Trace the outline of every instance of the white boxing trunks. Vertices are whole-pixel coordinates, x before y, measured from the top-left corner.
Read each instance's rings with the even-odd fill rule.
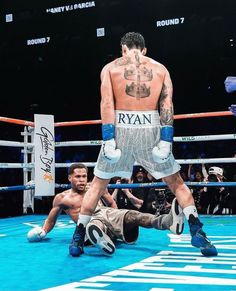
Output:
[[[169,159],[164,163],[158,163],[153,160],[152,154],[152,150],[158,143],[160,139],[160,120],[158,111],[124,111],[116,110],[116,123],[115,121],[116,130],[115,135],[116,147],[121,150],[121,157],[117,163],[111,164],[104,158],[101,151],[100,151],[96,165],[94,169],[94,175],[103,179],[109,179],[113,177],[119,177],[130,178],[132,174],[135,162],[147,170],[154,178],[159,179],[168,176],[177,172],[180,170],[180,165],[175,160],[173,154],[171,154]]]

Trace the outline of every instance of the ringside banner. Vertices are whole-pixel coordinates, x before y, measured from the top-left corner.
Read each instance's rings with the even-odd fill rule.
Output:
[[[35,130],[34,134],[35,154],[35,196],[54,196],[55,192],[55,149],[54,126],[54,116],[50,115],[34,114]]]

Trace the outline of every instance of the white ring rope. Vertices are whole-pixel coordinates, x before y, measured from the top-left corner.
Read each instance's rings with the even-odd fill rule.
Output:
[[[204,141],[208,141],[225,140],[229,140],[236,139],[236,134],[225,134],[221,135],[208,135],[194,136],[190,136],[174,137],[174,141],[177,142],[187,142]]]
[[[214,158],[198,159],[177,159],[176,161],[180,164],[201,164],[206,163],[204,164],[213,163],[236,163],[236,158],[232,157],[228,157],[230,158]]]
[[[102,144],[102,140],[92,140],[88,141],[69,141],[59,142],[55,142],[55,147],[59,147],[72,146],[97,146]]]
[[[0,163],[0,168],[23,168],[27,169],[34,168],[34,163]]]
[[[33,143],[29,143],[19,142],[12,141],[0,140],[0,146],[5,146],[20,147],[26,147],[24,146],[30,147],[30,148],[34,146]]]
[[[174,141],[177,142],[187,142],[206,141],[227,140],[232,140],[236,139],[236,134],[224,134],[222,135],[210,135],[194,136],[190,136],[174,137]],[[57,147],[74,146],[97,146],[102,144],[102,140],[90,140],[88,141],[71,141],[55,142],[55,146]],[[6,146],[21,147],[25,147],[25,146],[29,147],[33,147],[35,145],[32,143],[28,143],[18,142],[12,141],[0,140],[0,146]]]
[[[174,141],[177,142],[188,142],[207,141],[226,140],[232,140],[236,139],[236,134],[225,134],[223,135],[210,135],[194,136],[190,136],[174,137]],[[88,141],[72,141],[56,142],[55,145],[56,147],[75,146],[97,146],[102,144],[102,140],[90,140]]]
[[[199,164],[208,163],[236,163],[236,158],[229,157],[231,158],[218,158],[198,159],[177,159],[176,161],[180,164]],[[0,163],[0,168],[34,168],[34,163]],[[58,168],[67,168],[67,167],[76,162],[72,162],[70,163],[55,163],[55,167]],[[88,167],[95,167],[96,163],[94,162],[82,162]],[[136,165],[140,165],[137,163],[133,164]]]

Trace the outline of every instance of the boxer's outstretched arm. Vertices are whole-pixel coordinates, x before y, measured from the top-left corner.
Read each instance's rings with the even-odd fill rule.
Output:
[[[28,241],[33,242],[38,242],[45,238],[48,232],[50,232],[53,228],[56,222],[57,218],[61,212],[62,210],[62,208],[59,203],[61,200],[60,194],[59,194],[54,198],[53,205],[53,206],[49,214],[42,227],[36,227],[32,229],[27,233],[27,237]]]
[[[56,222],[58,217],[62,211],[63,209],[63,207],[61,203],[62,198],[61,194],[57,194],[54,199],[52,208],[49,213],[47,218],[44,223],[42,229],[47,233],[51,231],[55,225]]]

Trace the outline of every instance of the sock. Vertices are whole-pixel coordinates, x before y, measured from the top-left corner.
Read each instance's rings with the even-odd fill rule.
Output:
[[[193,205],[192,205],[185,207],[183,210],[183,212],[186,218],[187,219],[190,226],[194,225],[198,226],[198,228],[202,227],[203,225],[200,221],[198,217],[198,213],[196,207]]]
[[[77,226],[79,226],[79,224],[82,224],[85,228],[86,226],[89,222],[91,218],[91,217],[92,216],[88,215],[79,214],[79,218],[77,222]]]
[[[185,207],[183,210],[183,212],[187,220],[189,220],[190,215],[192,215],[196,218],[198,218],[198,213],[196,207],[193,205],[192,205]]]

